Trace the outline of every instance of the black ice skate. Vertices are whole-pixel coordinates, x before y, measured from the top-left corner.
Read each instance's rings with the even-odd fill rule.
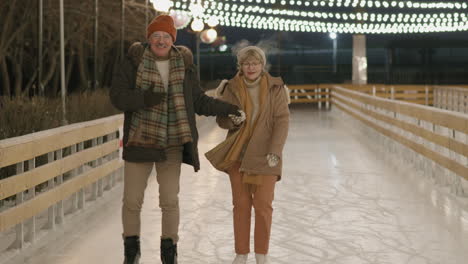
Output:
[[[167,238],[169,239],[162,239],[160,248],[161,252],[161,258],[162,264],[177,264],[177,245],[173,243],[173,239]]]
[[[141,255],[140,248],[140,241],[138,236],[131,236],[129,237],[125,237],[124,240],[124,253],[125,255],[124,264],[137,264],[139,263],[140,255]]]

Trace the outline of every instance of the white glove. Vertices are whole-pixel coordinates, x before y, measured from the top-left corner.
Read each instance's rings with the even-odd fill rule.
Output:
[[[269,167],[273,167],[277,166],[279,162],[279,158],[276,154],[270,153],[269,153],[266,158],[267,158],[268,164]]]
[[[235,126],[238,126],[244,122],[246,118],[245,112],[241,111],[243,110],[239,110],[237,111],[241,114],[238,116],[232,114],[228,115],[231,119]]]

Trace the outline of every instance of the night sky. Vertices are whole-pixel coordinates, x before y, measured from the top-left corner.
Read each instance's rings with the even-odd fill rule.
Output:
[[[218,26],[216,28],[219,36],[226,36],[226,44],[233,45],[243,40],[247,40],[252,44],[257,44],[260,40],[276,43],[280,40],[283,48],[293,48],[297,46],[315,48],[327,48],[332,43],[327,33],[285,32],[281,32],[269,30],[260,30]],[[449,32],[447,33],[399,34],[371,34],[367,35],[367,43],[368,47],[385,47],[395,42],[404,43],[413,47],[423,47],[429,45],[442,48],[459,47],[464,47],[468,48],[468,32]],[[194,34],[188,33],[189,29],[181,29],[178,33],[178,39],[177,44],[192,46],[195,42]],[[352,34],[340,34],[338,37],[338,44],[339,48],[352,48]],[[202,49],[210,47],[210,45],[202,44]]]

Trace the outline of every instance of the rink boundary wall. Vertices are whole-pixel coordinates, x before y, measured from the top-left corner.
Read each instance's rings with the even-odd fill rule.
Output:
[[[417,159],[422,163],[421,167],[428,173],[442,173],[450,177],[457,175],[452,182],[455,193],[460,194],[464,193],[461,182],[468,179],[468,116],[464,114],[425,106],[379,98],[343,88],[335,85],[332,92],[332,100],[335,107],[361,121],[378,132],[412,150],[425,160]],[[438,166],[442,167],[444,171],[433,169]]]
[[[374,84],[304,84],[300,85],[288,85],[290,95],[291,103],[296,104],[310,103],[316,104],[320,110],[323,103],[328,110],[330,108],[332,92],[333,87],[337,86],[343,88],[377,97],[416,104],[430,106],[453,111],[468,113],[468,86],[461,85],[457,86],[429,85],[396,85]]]
[[[10,177],[0,180],[0,233],[15,233],[16,238],[8,249],[23,248],[26,242],[34,242],[36,232],[45,229],[51,230],[64,222],[65,214],[74,213],[80,209],[84,209],[87,202],[91,202],[102,196],[104,191],[113,188],[118,180],[121,180],[123,164],[119,154],[121,142],[119,132],[123,123],[123,114],[65,126],[23,136],[0,141],[0,167],[12,166],[16,168],[16,173]],[[40,159],[44,164],[35,166]],[[41,214],[41,220],[36,219]]]

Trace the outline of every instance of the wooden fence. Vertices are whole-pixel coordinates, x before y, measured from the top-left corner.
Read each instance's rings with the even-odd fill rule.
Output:
[[[117,115],[111,117],[80,123],[0,141],[0,167],[5,171],[14,171],[11,176],[0,180],[0,234],[5,238],[9,232],[15,237],[7,249],[16,248],[23,248],[26,242],[34,242],[37,230],[54,229],[57,224],[63,224],[66,214],[85,208],[86,203],[94,200],[103,195],[104,191],[113,187],[120,176],[124,164],[119,157],[119,149],[120,145],[119,130],[123,122],[123,115]]]
[[[434,106],[438,108],[454,111],[465,113],[468,113],[468,86],[434,86]]]
[[[379,145],[383,145],[386,151],[396,147],[395,141],[406,148],[412,150],[399,153],[400,156],[423,169],[426,175],[431,175],[435,177],[443,177],[442,181],[449,185],[455,194],[461,195],[468,192],[467,182],[468,178],[468,116],[460,113],[438,109],[436,108],[381,98],[350,90],[337,85],[332,91],[332,100],[335,107],[359,120],[385,137]]]
[[[433,93],[433,87],[429,85],[395,85],[373,84],[360,85],[344,84],[339,84],[340,87],[345,88],[364,93],[378,97],[383,98],[412,103],[426,105],[433,105],[434,96]]]
[[[291,103],[297,104],[298,103],[316,103],[320,109],[322,107],[322,103],[327,109],[330,107],[331,86],[327,85],[311,84],[304,85],[288,85],[288,87],[290,94]]]
[[[339,85],[340,87],[360,92],[382,98],[408,102],[417,104],[428,105],[433,105],[434,99],[434,87],[427,85],[395,85],[373,84],[360,85],[346,84],[306,84],[302,85],[288,85],[290,92],[291,103],[316,103],[320,109],[324,103],[327,109],[329,108],[331,101],[331,91],[335,85]]]

